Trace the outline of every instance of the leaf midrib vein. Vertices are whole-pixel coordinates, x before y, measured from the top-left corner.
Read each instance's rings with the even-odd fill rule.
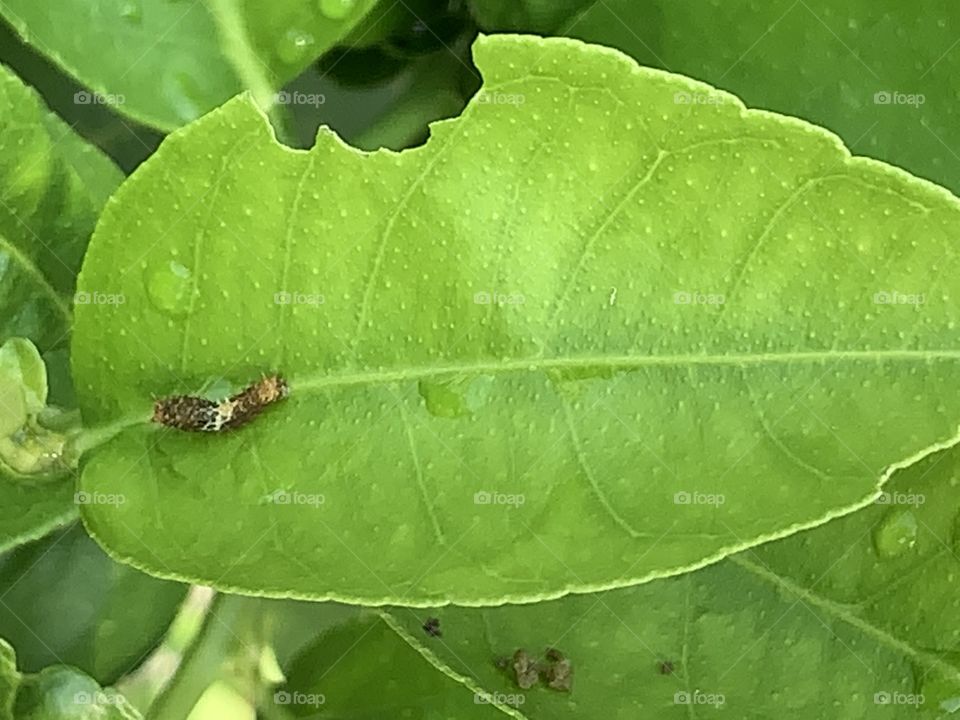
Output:
[[[518,359],[442,365],[426,365],[395,368],[377,368],[351,373],[318,374],[308,377],[292,375],[291,392],[351,385],[371,385],[428,378],[441,375],[500,374],[525,371],[530,372],[553,370],[579,370],[591,368],[628,370],[652,366],[681,367],[694,365],[743,367],[753,365],[850,361],[913,362],[941,360],[960,360],[960,349],[938,349],[934,350],[896,350],[818,351],[751,354],[744,353],[726,354],[618,355]]]
[[[302,394],[357,385],[371,386],[425,379],[441,376],[505,374],[515,372],[540,372],[555,370],[592,368],[627,371],[645,367],[731,366],[740,368],[767,363],[776,364],[852,361],[907,361],[960,360],[960,350],[938,349],[926,351],[897,350],[875,351],[823,351],[753,354],[693,355],[689,354],[633,356],[628,355],[594,356],[563,358],[536,358],[456,364],[412,366],[393,369],[375,368],[349,373],[326,374],[321,371],[309,376],[286,373],[294,398]],[[105,441],[124,428],[150,422],[150,413],[141,410],[87,429],[89,437],[84,446],[88,449]]]

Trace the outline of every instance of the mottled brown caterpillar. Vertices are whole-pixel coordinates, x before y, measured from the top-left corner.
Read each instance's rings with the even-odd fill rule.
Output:
[[[234,429],[246,424],[262,412],[267,406],[286,397],[289,392],[288,383],[279,375],[268,375],[236,394],[222,401],[215,401],[196,396],[182,395],[156,400],[154,404],[153,421],[165,426],[187,431],[208,432],[218,432]]]

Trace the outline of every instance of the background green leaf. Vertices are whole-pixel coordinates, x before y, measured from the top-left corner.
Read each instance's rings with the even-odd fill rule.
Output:
[[[26,672],[37,672],[48,665],[59,663],[75,666],[102,684],[113,683],[124,673],[136,667],[162,638],[186,594],[186,586],[154,578],[112,561],[89,539],[81,526],[76,525],[19,548],[0,559],[0,635],[10,641],[16,649],[21,669]]]
[[[64,346],[69,319],[69,306],[76,275],[90,235],[106,197],[119,185],[122,176],[107,158],[70,131],[69,127],[47,111],[38,97],[9,71],[0,67],[0,146],[0,230],[3,271],[0,280],[3,324],[0,328],[0,339],[16,336],[28,337],[44,352]]]
[[[49,375],[51,403],[70,407],[73,403],[73,392],[67,372],[67,351],[71,303],[76,275],[91,232],[107,196],[119,185],[122,175],[105,156],[74,134],[69,127],[46,109],[38,97],[7,69],[0,66],[0,343],[17,336],[28,338],[42,351]],[[0,479],[0,551],[40,536],[75,515],[72,482],[65,474],[63,480],[28,486],[5,476]]]
[[[798,598],[822,617],[849,624],[902,653],[913,665],[915,692],[923,692],[930,717],[945,717],[960,709],[960,600],[957,593],[960,571],[960,450],[954,448],[932,456],[896,474],[873,506],[823,526],[736,557],[739,564]]]
[[[480,27],[487,31],[536,33],[541,34],[556,34],[570,17],[590,4],[589,0],[470,0],[470,8]]]
[[[546,647],[557,646],[574,662],[574,687],[569,696],[540,687],[527,691],[521,711],[527,718],[651,716],[666,718],[708,714],[709,706],[675,705],[674,692],[724,695],[723,711],[738,717],[818,718],[822,717],[947,718],[960,708],[960,656],[955,652],[960,632],[960,600],[956,600],[960,561],[957,552],[957,518],[960,511],[960,452],[954,447],[895,474],[877,504],[817,528],[756,548],[695,573],[634,588],[532,605],[487,609],[439,608],[420,612],[440,618],[443,638],[426,638],[411,611],[402,608],[386,618],[416,647],[448,672],[490,692],[520,692],[512,678],[492,661],[521,647],[542,656]],[[659,663],[672,661],[676,674],[662,675]],[[912,533],[899,532],[891,545],[891,527],[914,528]],[[901,521],[906,512],[913,522]]]
[[[956,53],[954,27],[960,19],[960,7],[950,3],[927,13],[896,0],[857,0],[839,5],[828,0],[773,0],[759,4],[744,0],[727,0],[723,3],[616,0],[570,2],[581,10],[558,23],[537,23],[537,16],[511,16],[510,9],[538,2],[520,4],[486,0],[477,4],[494,6],[496,13],[484,15],[487,30],[530,31],[561,34],[622,49],[643,64],[694,77],[738,95],[747,105],[798,116],[837,132],[857,153],[875,157],[942,184],[956,192],[960,191],[960,155],[956,152],[960,139],[954,79],[960,70],[960,53]]]
[[[499,36],[482,40],[474,50],[487,84],[459,120],[435,125],[427,146],[400,154],[355,152],[324,132],[309,153],[280,148],[252,104],[240,98],[167,142],[110,203],[86,260],[81,285],[125,294],[124,306],[80,306],[73,358],[86,422],[120,434],[91,454],[79,482],[86,492],[125,493],[126,505],[85,505],[87,528],[111,553],[151,572],[249,592],[396,604],[492,603],[625,585],[690,568],[858,507],[872,499],[886,468],[955,438],[960,407],[947,390],[957,383],[956,199],[883,164],[847,156],[835,137],[798,121],[743,109],[734,98],[679,77],[638,68],[618,53],[573,42]],[[190,434],[149,424],[152,398],[229,383],[237,388],[272,370],[288,376],[292,395],[249,427],[233,434]],[[710,96],[711,103],[677,103],[677,94]]]
[[[0,638],[0,720],[13,720],[13,705],[17,688],[20,682],[20,675],[16,668],[16,662],[14,650],[7,642]]]
[[[16,695],[14,707],[14,717],[18,720],[140,720],[141,716],[120,693],[111,688],[102,688],[90,677],[71,667],[58,665],[45,668],[37,674],[23,676]]]
[[[262,72],[274,89],[284,84],[349,32],[374,6],[377,0],[320,0],[308,3],[285,0],[268,3],[226,2],[237,13],[238,25],[218,25],[224,16],[213,13],[205,2],[143,2],[139,0],[105,0],[93,6],[83,0],[70,0],[53,5],[39,5],[31,0],[5,0],[0,12],[19,35],[123,113],[155,127],[170,131],[194,119],[238,93],[252,71]],[[88,93],[78,101],[95,102],[92,93]],[[237,34],[243,35],[238,49]]]
[[[4,552],[18,545],[41,537],[52,530],[76,517],[77,511],[73,501],[74,490],[72,478],[66,474],[63,479],[38,485],[29,485],[4,476],[0,485],[0,532],[0,552]]]
[[[310,717],[327,716],[350,720],[392,717],[417,718],[456,718],[460,720],[494,720],[504,716],[488,703],[476,702],[453,680],[436,671],[379,618],[367,616],[337,627],[319,637],[311,647],[305,649],[286,670],[287,682],[275,690],[266,701],[278,717]]]

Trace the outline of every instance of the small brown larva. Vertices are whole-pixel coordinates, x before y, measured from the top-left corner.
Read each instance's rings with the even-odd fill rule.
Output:
[[[218,432],[238,428],[256,417],[268,406],[287,396],[289,392],[288,384],[280,375],[274,374],[265,377],[236,394],[219,402],[196,396],[182,395],[157,400],[154,405],[153,421],[165,426],[187,431],[208,432]]]

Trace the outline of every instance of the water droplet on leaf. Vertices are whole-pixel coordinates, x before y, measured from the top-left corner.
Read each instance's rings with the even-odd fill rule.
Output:
[[[129,23],[137,25],[140,25],[142,21],[142,8],[138,0],[128,0],[122,3],[120,9],[120,14],[123,19]]]
[[[918,523],[912,511],[905,509],[898,509],[891,512],[874,531],[874,544],[877,552],[881,558],[892,558],[903,554],[915,545],[918,529]]]
[[[194,284],[189,269],[176,261],[170,261],[162,266],[149,269],[146,274],[146,284],[147,294],[151,302],[156,308],[169,315],[182,316],[189,313],[192,297],[195,292]]]
[[[296,29],[291,29],[281,38],[277,46],[277,54],[283,62],[290,64],[295,64],[300,62],[309,52],[314,43],[314,39],[312,35],[302,30]]]

